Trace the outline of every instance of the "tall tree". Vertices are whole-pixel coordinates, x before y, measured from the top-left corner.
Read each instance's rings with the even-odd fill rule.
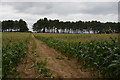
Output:
[[[27,24],[26,22],[21,19],[20,19],[18,23],[20,28],[20,32],[24,32],[28,31]]]
[[[63,33],[90,33],[92,31],[94,33],[112,33],[112,32],[116,33],[120,32],[118,29],[117,25],[118,23],[109,22],[103,23],[99,21],[79,21],[73,22],[67,21],[65,22],[57,20],[49,20],[46,18],[42,19],[40,19],[34,24],[33,25],[33,30],[39,32],[50,32],[57,33],[55,32],[60,33],[58,32]]]

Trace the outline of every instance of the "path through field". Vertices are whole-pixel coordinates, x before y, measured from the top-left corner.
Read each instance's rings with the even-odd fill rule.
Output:
[[[27,56],[23,61],[23,63],[18,66],[18,70],[20,71],[20,76],[24,78],[37,78],[42,76],[38,73],[37,72],[36,66],[34,65],[35,61],[40,62],[40,61],[44,61],[45,59],[47,60],[47,64],[46,67],[51,70],[53,75],[55,76],[53,77],[62,78],[90,78],[92,77],[90,73],[88,72],[84,72],[80,70],[80,64],[78,64],[76,60],[72,59],[70,60],[62,54],[54,49],[49,47],[43,42],[35,38],[34,35],[31,35],[31,39],[29,43],[29,47],[28,51],[29,49]],[[36,46],[34,50],[36,51],[33,51],[33,45],[37,45]],[[59,59],[60,56],[63,59]]]

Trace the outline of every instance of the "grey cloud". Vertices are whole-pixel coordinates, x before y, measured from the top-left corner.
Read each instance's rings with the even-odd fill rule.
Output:
[[[12,6],[20,13],[25,13],[30,14],[41,15],[52,14],[63,15],[67,16],[66,15],[81,13],[82,14],[92,14],[94,15],[97,14],[95,15],[99,14],[103,15],[110,14],[117,14],[117,8],[118,10],[117,2],[18,2],[14,3],[16,2],[9,3],[8,1],[7,5],[11,5]]]
[[[117,4],[119,3],[115,2],[103,2],[97,3],[99,2],[95,3],[97,2],[93,3],[88,3],[88,9],[87,10],[83,10],[82,12],[92,14],[104,14],[102,15],[111,14],[116,14],[117,16],[118,9],[118,5]]]
[[[97,20],[105,22],[108,21],[113,21],[111,22],[117,21],[118,16],[117,18],[116,14],[117,15],[118,8],[117,2],[2,2],[3,8],[0,10],[3,11],[2,17],[0,17],[1,20],[12,19],[19,19],[21,18],[25,20],[28,24],[30,29],[31,29],[33,23],[37,21],[38,19],[46,17],[50,19],[58,19],[64,21],[69,20],[67,21],[72,21],[85,20],[83,21],[90,20]],[[7,5],[9,6],[6,6]],[[4,9],[6,10],[3,10]],[[110,14],[112,15],[109,15]]]
[[[119,0],[118,7],[118,20],[120,23],[120,2]]]
[[[118,2],[120,0],[0,0],[3,2]]]

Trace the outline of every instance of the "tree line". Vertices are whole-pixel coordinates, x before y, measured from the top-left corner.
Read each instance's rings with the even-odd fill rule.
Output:
[[[46,18],[42,19],[40,19],[35,23],[34,23],[32,27],[34,32],[52,33],[120,33],[120,23],[110,22],[103,23],[99,21],[79,21],[73,22],[67,21],[65,22],[57,20],[53,20],[49,19],[49,20]],[[20,19],[19,21],[15,20],[16,21],[11,20],[7,20],[1,21],[0,22],[1,23],[3,24],[0,24],[1,27],[2,25],[2,30],[0,26],[0,31],[5,32],[27,32],[28,30],[27,24],[24,20]]]
[[[73,22],[67,21],[65,22],[57,20],[53,20],[49,19],[49,20],[46,18],[42,19],[40,19],[35,23],[34,23],[32,27],[33,29],[33,31],[37,32],[41,32],[46,33],[44,32],[48,33],[46,32],[51,33],[118,33],[120,32],[120,28],[118,27],[120,23],[110,22],[103,23],[99,21],[79,21]]]
[[[27,32],[28,30],[27,24],[24,20],[20,19],[19,21],[15,20],[16,21],[10,20],[6,20],[1,22],[2,24],[2,32]]]

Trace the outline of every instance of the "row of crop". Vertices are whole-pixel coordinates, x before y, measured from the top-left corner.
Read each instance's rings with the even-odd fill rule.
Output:
[[[48,38],[40,36],[35,36],[36,38],[41,40],[45,42],[46,42],[46,44],[62,52],[66,55],[70,54],[68,55],[71,56],[69,57],[74,56],[79,60],[84,60],[85,62],[83,66],[83,68],[86,68],[91,66],[93,67],[95,71],[99,71],[102,75],[103,73],[103,77],[119,77],[120,73],[120,44],[119,44],[114,40],[110,41],[112,42],[103,41],[105,42],[100,42],[92,41],[88,43],[84,43],[84,44],[80,42],[64,42],[59,40],[55,40],[51,37],[46,37]]]
[[[14,77],[14,72],[17,70],[15,68],[18,64],[26,55],[28,47],[28,45],[27,45],[29,40],[29,36],[24,38],[22,38],[24,39],[19,41],[16,43],[10,41],[12,40],[8,40],[8,43],[11,43],[11,45],[6,45],[2,46],[2,67],[3,65],[2,70],[2,76],[3,78],[10,77]],[[17,37],[16,38],[17,40]]]
[[[110,37],[114,39],[118,39],[118,35],[120,34],[69,34],[55,33],[57,34],[51,33],[35,33],[33,34],[40,36],[38,35],[45,37],[51,37],[55,39],[56,40],[58,40],[66,42],[80,42],[85,43],[90,41],[93,40],[98,41],[96,42],[103,41],[111,41]]]

